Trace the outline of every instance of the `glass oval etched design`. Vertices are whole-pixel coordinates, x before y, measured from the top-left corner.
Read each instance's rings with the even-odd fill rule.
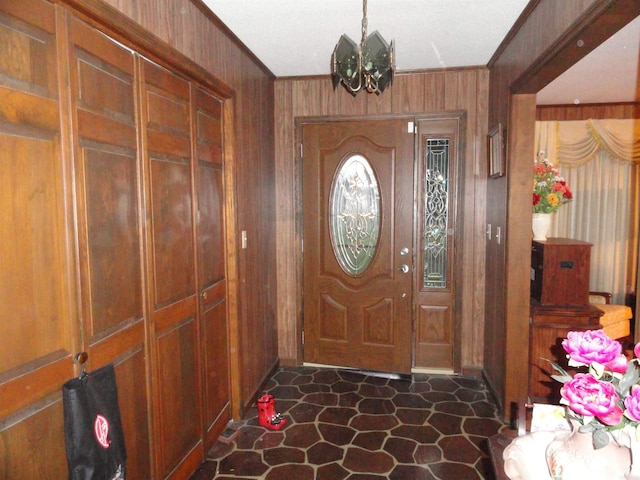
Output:
[[[334,254],[341,268],[348,274],[356,276],[365,272],[373,259],[378,243],[380,228],[381,206],[378,181],[370,164],[366,158],[359,154],[354,154],[343,161],[337,170],[333,180],[329,197],[330,225],[329,223],[330,235]]]

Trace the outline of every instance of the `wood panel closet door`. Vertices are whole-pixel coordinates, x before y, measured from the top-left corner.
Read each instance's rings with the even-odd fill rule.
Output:
[[[140,175],[137,145],[134,54],[76,18],[69,17],[69,69],[76,158],[77,211],[79,234],[80,269],[84,349],[89,353],[89,368],[93,369],[114,362],[119,393],[119,401],[128,456],[126,478],[151,479],[147,399],[147,360],[142,284],[142,239],[140,205]]]
[[[153,394],[155,406],[154,421],[156,445],[157,478],[186,478],[197,468],[203,457],[202,448],[197,448],[202,438],[199,330],[197,320],[197,304],[193,194],[190,87],[189,83],[156,65],[141,59],[140,64],[142,74],[141,117],[146,160],[150,233],[148,268],[151,326],[150,330],[153,349]]]
[[[55,7],[42,0],[23,0],[19,2],[0,1],[0,152],[0,330],[0,479],[61,479],[67,476],[62,420],[61,384],[74,375],[72,357],[79,345],[79,325],[73,285],[73,231],[70,190],[71,180],[66,159],[63,127],[59,113],[62,92],[56,45],[58,34]]]
[[[226,288],[225,253],[223,163],[222,116],[222,102],[200,89],[195,89],[194,137],[196,141],[198,216],[197,214],[198,287],[201,297],[201,303],[204,394],[203,416],[205,433],[205,449],[209,450],[230,419],[229,373]]]

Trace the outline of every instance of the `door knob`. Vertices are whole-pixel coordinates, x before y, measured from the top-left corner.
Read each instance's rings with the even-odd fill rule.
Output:
[[[399,267],[396,269],[404,273],[408,273],[409,271],[409,266],[406,264],[404,264]]]

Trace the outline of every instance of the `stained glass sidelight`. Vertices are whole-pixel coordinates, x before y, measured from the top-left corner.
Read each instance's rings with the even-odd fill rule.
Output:
[[[342,269],[347,273],[353,275],[359,275],[366,271],[375,253],[378,241],[380,228],[380,198],[378,181],[370,164],[366,158],[358,153],[347,158],[337,170],[332,185],[330,195],[330,232],[332,245],[335,256]]]
[[[427,139],[424,162],[424,204],[423,247],[424,269],[423,286],[429,288],[446,288],[447,280],[447,239],[449,208],[448,200],[449,196],[448,186],[449,176],[449,138],[442,139]]]

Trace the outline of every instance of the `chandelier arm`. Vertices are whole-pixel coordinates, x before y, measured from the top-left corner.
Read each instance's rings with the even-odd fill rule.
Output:
[[[367,0],[363,0],[363,11],[362,28],[362,32],[361,47],[365,42],[366,40],[368,23],[367,16]]]

